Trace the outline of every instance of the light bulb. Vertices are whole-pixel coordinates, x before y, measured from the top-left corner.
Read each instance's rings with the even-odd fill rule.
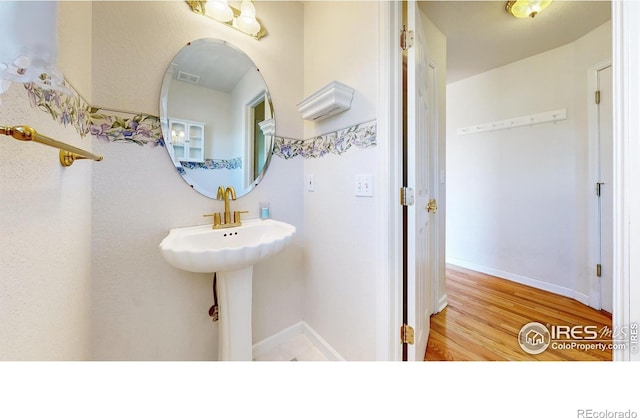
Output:
[[[541,6],[540,1],[532,1],[529,7],[528,13],[529,17],[535,17],[541,10]]]
[[[228,5],[227,0],[221,0],[217,1],[211,2],[207,11],[207,14],[214,19],[223,22],[230,22],[233,18],[233,13],[231,9]]]
[[[243,0],[240,7],[241,13],[240,17],[236,21],[238,28],[242,31],[251,35],[255,35],[259,32],[261,28],[259,24],[256,19],[256,13],[255,8],[253,4],[250,0]]]
[[[243,0],[240,8],[242,17],[255,18],[256,14],[255,7],[251,0]]]

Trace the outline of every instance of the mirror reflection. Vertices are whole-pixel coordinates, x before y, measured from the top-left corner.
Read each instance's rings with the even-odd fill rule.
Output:
[[[215,198],[218,186],[233,186],[238,197],[251,191],[261,180],[268,166],[272,151],[275,126],[272,104],[266,84],[257,67],[245,53],[223,41],[214,39],[201,39],[189,43],[180,50],[167,69],[162,86],[160,115],[166,148],[173,163],[186,182],[196,190],[208,197]]]

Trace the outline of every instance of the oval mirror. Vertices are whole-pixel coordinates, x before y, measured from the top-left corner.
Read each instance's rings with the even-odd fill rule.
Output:
[[[160,116],[166,148],[173,163],[186,182],[198,192],[211,198],[215,198],[219,186],[235,188],[237,198],[247,193],[260,182],[270,162],[275,132],[275,122],[272,104],[266,84],[259,70],[245,53],[223,41],[215,39],[199,39],[188,44],[180,50],[167,69],[161,89]]]

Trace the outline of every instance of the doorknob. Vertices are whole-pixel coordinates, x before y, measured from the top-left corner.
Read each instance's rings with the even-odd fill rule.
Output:
[[[437,202],[435,199],[430,199],[425,209],[426,209],[428,213],[436,213],[438,209]]]

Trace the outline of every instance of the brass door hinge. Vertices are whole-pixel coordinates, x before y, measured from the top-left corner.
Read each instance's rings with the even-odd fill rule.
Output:
[[[406,50],[409,48],[413,47],[414,43],[414,31],[412,30],[407,30],[405,25],[401,32],[400,42],[401,46],[400,44],[402,50]]]
[[[401,344],[409,344],[413,345],[414,343],[414,329],[410,326],[404,323],[401,327],[400,334],[401,340]]]
[[[599,90],[595,92],[595,102],[596,104],[600,104],[601,99],[600,94],[601,94]]]
[[[415,200],[414,197],[414,192],[412,188],[406,187],[402,187],[400,190],[400,204],[403,206],[411,206],[413,205]]]
[[[596,273],[597,277],[601,277],[602,275],[602,268],[601,264],[597,264],[596,269]]]
[[[437,203],[438,202],[434,199],[430,199],[425,209],[426,209],[428,213],[433,213],[433,214],[437,213],[438,208]]]

